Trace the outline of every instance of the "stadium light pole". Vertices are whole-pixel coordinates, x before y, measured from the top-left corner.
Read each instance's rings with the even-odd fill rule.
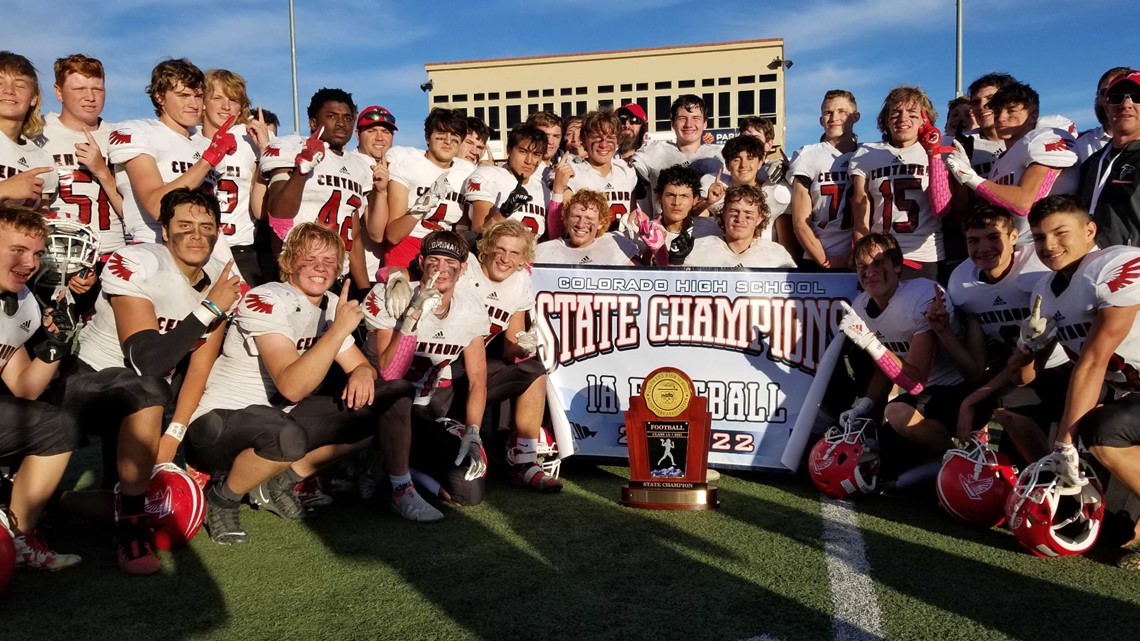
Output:
[[[289,0],[289,16],[290,30],[291,52],[292,78],[293,100],[293,111],[294,133],[300,134],[299,105],[297,74],[296,43],[295,34],[294,9],[294,4],[293,0]]]
[[[962,52],[963,48],[962,44],[963,4],[963,0],[956,0],[956,81],[955,88],[956,96],[962,96]]]

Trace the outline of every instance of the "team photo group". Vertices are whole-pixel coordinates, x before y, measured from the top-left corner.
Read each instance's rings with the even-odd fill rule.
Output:
[[[510,129],[501,158],[492,153],[492,128],[459,110],[433,108],[423,122],[423,146],[393,146],[398,114],[337,87],[313,93],[299,134],[277,136],[278,117],[250,97],[238,70],[200,69],[187,59],[166,59],[152,69],[146,90],[155,111],[118,123],[104,122],[105,70],[101,61],[76,52],[39,71],[21,54],[0,50],[0,462],[5,474],[0,526],[18,567],[55,571],[82,561],[46,541],[36,527],[62,509],[114,522],[114,552],[120,570],[134,576],[157,573],[163,552],[203,530],[218,545],[255,544],[242,524],[242,510],[261,509],[293,522],[321,517],[333,484],[351,479],[357,492],[412,523],[444,520],[440,507],[478,506],[496,477],[524,491],[552,494],[563,489],[542,353],[554,347],[536,329],[532,265],[744,269],[853,274],[861,290],[833,330],[846,344],[820,404],[815,443],[805,457],[809,477],[827,497],[843,499],[933,485],[950,514],[988,528],[1004,523],[1037,556],[1079,555],[1110,539],[1121,568],[1140,571],[1140,526],[1124,512],[1105,510],[1108,479],[1140,498],[1140,72],[1126,67],[1092,71],[1087,84],[1100,126],[1087,132],[1048,110],[1030,85],[997,71],[979,77],[940,114],[919,85],[861,98],[839,87],[819,97],[820,142],[784,153],[771,120],[744,117],[724,145],[710,142],[706,104],[697,95],[680,95],[669,108],[674,140],[650,140],[646,110],[637,102],[564,117],[538,110]],[[60,482],[83,447],[98,450],[97,490],[66,493]],[[854,125],[873,116],[881,139],[858,141]]]

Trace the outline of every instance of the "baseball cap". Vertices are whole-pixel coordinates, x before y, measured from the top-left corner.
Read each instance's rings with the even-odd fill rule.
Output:
[[[420,253],[423,257],[436,256],[442,256],[452,258],[461,262],[466,262],[469,251],[466,241],[456,233],[448,231],[437,231],[431,233],[422,240]]]
[[[358,117],[356,126],[358,131],[361,131],[377,125],[384,125],[393,131],[397,131],[396,121],[393,115],[384,107],[374,105],[367,107],[361,111]]]
[[[618,111],[620,116],[620,111],[626,111],[631,115],[639,119],[643,122],[647,122],[646,114],[643,108],[638,104],[634,103],[630,103],[622,106]]]
[[[1107,86],[1106,95],[1115,91],[1127,91],[1129,87],[1125,83],[1130,83],[1133,88],[1140,88],[1140,71],[1132,70],[1127,74],[1119,77]]]

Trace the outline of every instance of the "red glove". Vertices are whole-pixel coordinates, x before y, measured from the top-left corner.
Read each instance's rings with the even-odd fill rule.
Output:
[[[301,152],[297,155],[295,160],[297,168],[304,174],[308,174],[322,161],[325,155],[325,144],[320,138],[323,133],[323,127],[321,127],[306,140]]]
[[[931,156],[939,155],[953,151],[953,147],[942,146],[941,133],[930,121],[924,113],[923,119],[923,123],[918,132],[918,142],[926,151]]]
[[[210,144],[206,151],[202,154],[202,158],[208,162],[215,169],[225,156],[233,154],[237,148],[237,142],[235,136],[228,131],[236,119],[236,115],[232,115],[212,136]]]

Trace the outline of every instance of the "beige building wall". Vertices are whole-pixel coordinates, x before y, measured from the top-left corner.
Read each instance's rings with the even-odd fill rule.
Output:
[[[493,129],[492,142],[497,157],[502,157],[508,130],[538,110],[549,110],[564,118],[602,107],[617,108],[632,101],[639,104],[647,111],[650,138],[672,140],[669,105],[682,94],[700,95],[709,107],[708,130],[734,129],[742,116],[763,116],[774,120],[778,145],[784,142],[784,60],[782,39],[758,40],[648,49],[474,61],[431,63],[425,65],[431,87],[428,94],[429,107],[453,108],[480,118]]]

